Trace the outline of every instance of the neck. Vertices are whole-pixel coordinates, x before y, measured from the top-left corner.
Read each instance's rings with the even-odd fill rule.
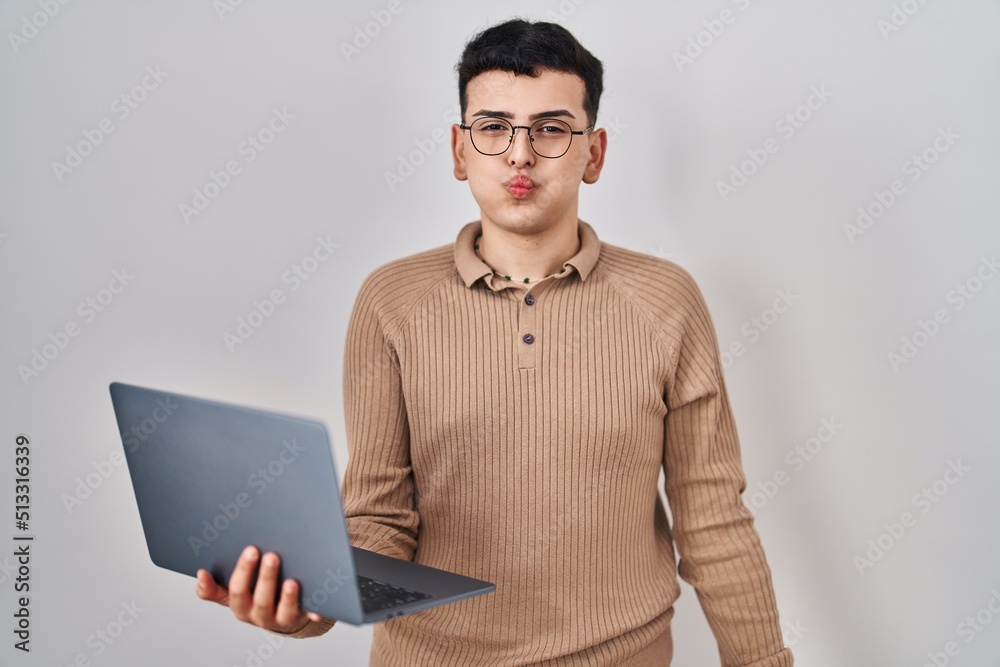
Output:
[[[580,246],[578,221],[574,219],[570,223],[560,224],[534,234],[520,234],[482,220],[482,236],[478,242],[478,253],[487,264],[502,275],[509,275],[514,282],[523,282],[524,277],[533,282],[559,272],[565,262],[579,251]]]

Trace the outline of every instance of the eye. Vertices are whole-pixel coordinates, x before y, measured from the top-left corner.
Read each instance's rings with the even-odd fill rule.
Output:
[[[568,127],[561,123],[557,122],[547,122],[534,129],[534,132],[541,135],[560,135],[568,132]]]
[[[510,126],[503,120],[495,119],[482,119],[474,125],[475,131],[481,133],[495,135],[509,134],[511,130]]]

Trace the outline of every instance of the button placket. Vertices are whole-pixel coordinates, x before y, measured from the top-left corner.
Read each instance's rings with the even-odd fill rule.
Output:
[[[522,294],[518,301],[518,338],[516,342],[518,353],[519,369],[535,368],[539,354],[538,346],[545,342],[540,340],[541,332],[537,330],[540,319],[538,312],[540,295],[550,288],[553,284],[554,279],[550,278],[531,287]]]

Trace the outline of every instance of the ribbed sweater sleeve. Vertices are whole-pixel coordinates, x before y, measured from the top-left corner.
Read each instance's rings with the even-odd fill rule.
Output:
[[[769,568],[754,525],[754,519],[740,497],[746,486],[736,428],[725,384],[714,325],[701,291],[686,272],[680,271],[684,279],[678,283],[674,371],[668,382],[664,456],[665,490],[673,518],[673,535],[679,556],[678,575],[694,588],[718,644],[723,667],[792,667],[793,661],[791,650],[784,648]]]
[[[413,561],[420,521],[415,502],[413,471],[410,456],[410,431],[402,388],[398,356],[389,337],[390,322],[381,312],[378,298],[381,272],[374,272],[361,284],[347,328],[344,363],[344,398],[346,431],[349,453],[343,486],[344,507],[352,545],[392,557]],[[383,291],[383,299],[407,298],[405,291],[387,294]]]

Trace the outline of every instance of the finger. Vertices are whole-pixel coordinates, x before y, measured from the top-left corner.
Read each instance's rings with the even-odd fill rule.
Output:
[[[280,627],[292,627],[297,628],[303,625],[305,615],[300,609],[298,599],[298,595],[299,589],[297,581],[293,579],[286,579],[283,583],[280,597],[275,614],[275,622]]]
[[[280,560],[276,553],[268,552],[261,559],[261,565],[253,595],[253,603],[251,618],[255,623],[264,627],[269,627],[274,624],[275,604],[275,599],[277,587],[277,577]]]
[[[199,569],[196,574],[198,581],[196,588],[196,593],[201,599],[212,601],[228,607],[228,590],[224,587],[218,585],[208,571],[204,569]]]
[[[244,550],[237,562],[229,582],[229,605],[236,617],[240,620],[247,621],[252,607],[252,600],[250,592],[250,584],[256,570],[259,555],[256,547],[248,546]]]

